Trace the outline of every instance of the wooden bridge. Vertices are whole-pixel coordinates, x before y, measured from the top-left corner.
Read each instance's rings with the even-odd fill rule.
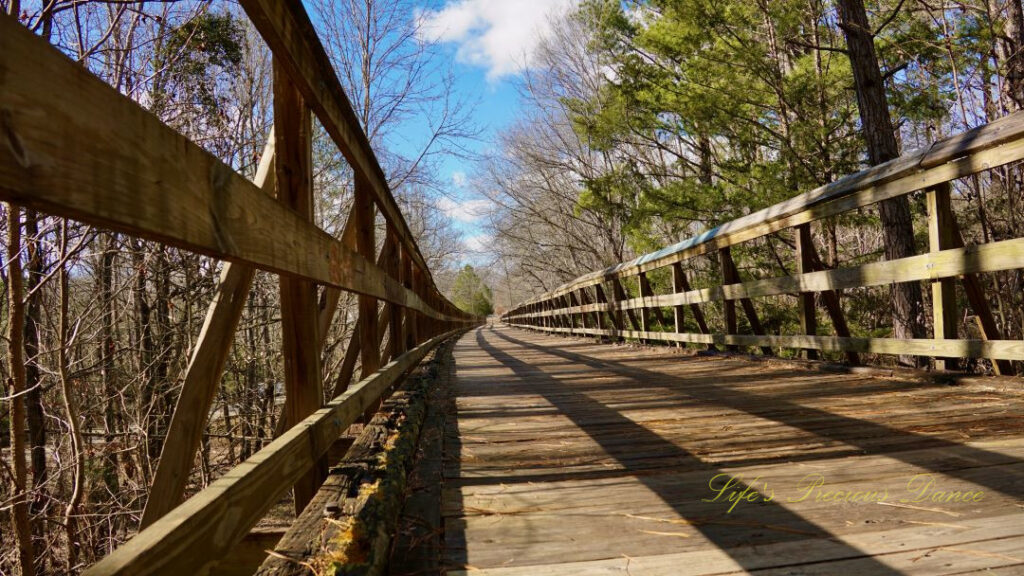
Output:
[[[455,408],[447,423],[443,502],[444,562],[460,574],[528,575],[583,574],[864,574],[1016,574],[1024,570],[1024,424],[1024,392],[1017,381],[969,380],[955,387],[873,371],[819,369],[811,365],[764,358],[684,354],[670,348],[611,346],[582,338],[564,338],[506,327],[479,328],[462,337],[455,349]]]
[[[1000,339],[979,274],[1024,268],[1024,238],[965,246],[950,208],[951,181],[1024,159],[1024,116],[1015,115],[793,198],[635,260],[584,276],[512,309],[498,326],[464,314],[440,294],[300,1],[240,0],[274,55],[274,130],[254,181],[248,181],[7,17],[0,17],[0,200],[216,257],[227,262],[190,363],[137,535],[90,569],[88,574],[376,573],[390,564],[391,573],[578,574],[943,574],[1024,572],[1024,439],[1021,380],[1012,377],[1014,362],[1024,361],[1024,342]],[[262,450],[192,498],[180,502],[254,270],[279,273],[284,341],[287,430]],[[810,223],[919,191],[927,198],[929,250],[915,257],[825,270],[811,242]],[[924,281],[932,286],[933,338],[907,339],[860,337],[846,323],[837,291]],[[311,115],[316,115],[355,173],[355,203],[340,241],[312,225]],[[745,280],[730,247],[780,233],[791,234],[797,247],[795,275]],[[322,382],[319,352],[343,290],[359,294],[360,318],[337,383]],[[801,317],[801,334],[770,333],[759,321],[755,299],[795,294]],[[915,355],[934,360],[935,374],[860,367],[864,355]],[[292,489],[298,518],[285,534],[253,530],[272,505]],[[713,258],[723,283],[691,288],[687,268],[697,258]],[[958,337],[958,283],[980,328],[973,340]],[[990,360],[998,378],[969,377],[949,371],[963,358]],[[647,275],[671,273],[673,291],[656,294]],[[844,355],[844,366],[814,361],[821,351]],[[822,335],[817,322],[819,301],[835,334]],[[341,436],[361,416],[366,427],[357,439]],[[716,327],[705,314],[719,305],[724,323]],[[801,350],[806,359],[778,359],[776,353]],[[378,495],[372,526],[361,524]]]

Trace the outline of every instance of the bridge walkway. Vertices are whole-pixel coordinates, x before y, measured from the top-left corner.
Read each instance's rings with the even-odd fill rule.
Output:
[[[802,363],[721,355],[699,355],[685,350],[612,345],[496,325],[467,332],[455,347],[454,411],[447,419],[442,510],[444,537],[442,556],[450,574],[498,575],[613,574],[907,574],[1024,574],[1024,393],[1008,379],[964,379],[954,386],[866,371],[824,371]]]

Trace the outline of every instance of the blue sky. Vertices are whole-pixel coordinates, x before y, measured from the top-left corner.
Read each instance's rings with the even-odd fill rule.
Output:
[[[481,156],[493,150],[496,133],[514,121],[521,111],[517,85],[523,71],[531,66],[531,58],[541,37],[546,33],[550,21],[576,4],[578,0],[424,0],[419,15],[423,35],[439,43],[442,49],[438,57],[445,58],[455,73],[457,95],[476,103],[472,120],[482,131],[479,141],[468,143],[468,148]],[[458,157],[445,157],[440,164],[440,177],[450,182],[451,198],[442,200],[443,208],[463,235],[469,261],[486,260],[487,235],[485,229],[487,202],[468,186],[468,180],[473,174],[475,166]],[[394,142],[396,152],[403,153],[401,142]],[[409,126],[408,130],[416,132],[417,126]]]

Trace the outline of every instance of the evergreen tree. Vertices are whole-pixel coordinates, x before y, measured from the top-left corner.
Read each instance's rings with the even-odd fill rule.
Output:
[[[467,263],[455,278],[452,290],[452,302],[462,310],[481,316],[485,316],[493,313],[493,297],[491,289],[481,279],[472,266]]]

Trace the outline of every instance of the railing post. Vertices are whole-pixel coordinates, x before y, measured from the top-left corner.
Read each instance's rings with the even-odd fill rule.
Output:
[[[425,323],[428,315],[421,313],[416,313],[413,328],[414,339],[417,345],[428,339]],[[412,270],[412,288],[422,302],[426,303],[423,284],[424,283],[423,274],[419,266],[414,264]]]
[[[954,236],[955,226],[950,205],[950,187],[947,183],[928,189],[926,196],[928,215],[929,249],[932,253],[953,248],[955,243]],[[957,308],[955,278],[942,278],[931,281],[934,339],[957,339]],[[957,359],[936,357],[935,366],[936,370],[956,369]]]
[[[613,293],[614,299],[617,305],[626,299],[626,294],[620,280],[615,276],[612,280]],[[633,330],[640,330],[640,324],[633,309],[627,309],[625,312],[628,317]],[[619,315],[618,322],[620,326],[624,326],[624,320],[621,308],[617,308],[617,314]]]
[[[812,238],[810,224],[806,223],[796,227],[796,274],[803,274],[813,271],[814,267],[811,249]],[[799,312],[801,331],[804,335],[815,336],[817,332],[817,322],[815,302],[815,293],[802,291],[799,295]],[[804,354],[807,359],[813,360],[818,358],[818,351],[813,349],[804,349]]]
[[[731,266],[732,263],[731,254],[728,247],[719,249],[719,261],[723,285],[732,284],[739,282],[734,266]],[[736,334],[738,330],[735,300],[729,299],[723,299],[723,312],[725,327],[725,335],[727,336]],[[726,350],[733,351],[737,351],[737,346],[729,344]]]
[[[371,263],[376,261],[375,228],[375,209],[368,182],[356,172],[353,210],[355,219],[357,252]],[[365,378],[379,369],[380,362],[378,343],[378,304],[375,298],[359,294],[358,301],[360,333],[356,336],[360,339],[361,377]]]
[[[575,335],[575,330],[577,327],[577,321],[576,314],[570,311],[567,311],[567,315],[569,323],[570,335]],[[572,307],[578,306],[579,304],[575,291],[570,291],[565,297],[567,306]]]
[[[585,288],[581,288],[576,291],[577,296],[576,297],[579,306],[583,306],[587,303],[587,299],[585,291]],[[587,317],[587,312],[581,310],[580,314],[581,328],[585,330],[589,328]]]
[[[415,331],[417,312],[412,308],[404,308],[403,352],[412,349],[418,344]],[[413,291],[412,268],[412,261],[407,250],[404,247],[401,252],[401,261],[400,261],[402,281],[403,286],[408,290]]]
[[[685,276],[680,262],[676,262],[672,264],[673,280],[673,292],[677,294],[686,291],[683,287],[685,282]],[[675,333],[680,334],[684,333],[685,323],[685,306],[680,304],[673,307],[673,325]],[[677,347],[686,347],[686,342],[677,342]]]
[[[285,416],[289,428],[320,408],[323,400],[318,329],[318,304],[315,284],[308,280],[281,276],[279,282],[281,306],[282,346],[285,388],[288,398]],[[275,139],[275,168],[279,201],[307,220],[313,220],[312,114],[296,88],[276,59],[273,66]],[[327,473],[327,461],[323,457],[294,485],[295,511],[300,513],[318,490]]]
[[[603,332],[598,335],[598,342],[604,342],[606,337],[603,333],[606,329],[604,311],[599,308],[594,313],[594,323],[596,328]],[[597,305],[604,304],[604,296],[600,283],[594,285],[594,296],[593,303]]]
[[[843,313],[838,290],[825,290],[820,293],[821,300],[832,322],[837,337],[850,337],[851,335]],[[825,270],[812,241],[801,245],[803,254],[809,259],[810,267],[807,272]],[[846,349],[845,354],[850,365],[859,365],[859,355],[854,351]]]
[[[722,285],[729,284],[739,284],[741,281],[738,270],[731,255],[731,251],[729,247],[720,249],[720,258],[722,263],[723,275],[724,280]],[[741,298],[740,302],[753,332],[756,335],[765,335],[765,331],[760,322],[752,302],[749,298]],[[732,312],[733,320],[732,333],[736,332],[736,324],[735,301],[733,301]],[[772,349],[768,346],[761,346],[760,348],[763,354],[767,356],[773,355]]]
[[[571,335],[575,324],[574,319],[568,311],[568,307],[571,306],[570,297],[566,294],[564,294],[558,298],[558,305],[561,311],[564,324],[564,327],[568,328],[568,333],[562,335]]]
[[[590,314],[590,323],[589,328],[599,330],[601,329],[600,312],[583,312],[584,324],[584,328],[588,328],[586,319]],[[580,287],[579,294],[581,304],[588,306],[594,303],[593,302],[587,290],[587,287]],[[603,336],[599,334],[594,336],[600,344]]]
[[[673,264],[673,274],[674,288],[677,293],[690,291],[691,287],[681,264],[677,262]],[[690,309],[699,330],[705,335],[712,335],[700,305],[696,303],[690,303]],[[707,350],[717,350],[716,346],[712,343],[707,343]],[[679,331],[681,324],[677,324],[677,331]]]
[[[595,285],[595,291],[596,299],[599,304],[605,304],[606,311],[599,311],[598,314],[598,324],[600,328],[606,329],[605,318],[605,313],[607,312],[608,317],[611,321],[613,330],[617,332],[621,330],[621,315],[618,315],[607,309],[608,300],[602,285],[603,284],[599,283]],[[616,334],[614,341],[622,339]]]
[[[651,331],[651,316],[647,304],[646,299],[653,295],[650,284],[644,272],[640,272],[637,277],[638,281],[638,289],[639,295],[643,303],[643,307],[639,311],[639,316],[641,331],[646,332]],[[641,340],[647,344],[651,344],[655,341],[645,339]]]
[[[389,339],[391,350],[390,360],[405,352],[405,340],[403,332],[404,308],[393,303],[389,320]],[[402,259],[403,250],[400,244],[398,236],[393,226],[389,224],[386,228],[391,250],[387,257],[385,269],[387,273],[404,286]]]

